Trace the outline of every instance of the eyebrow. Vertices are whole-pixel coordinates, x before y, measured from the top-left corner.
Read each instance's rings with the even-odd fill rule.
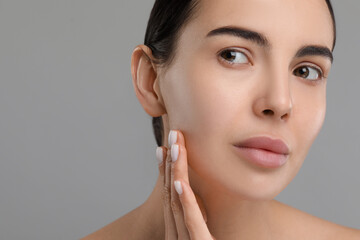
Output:
[[[225,27],[221,27],[210,31],[205,37],[210,37],[220,35],[229,35],[242,38],[251,41],[264,48],[271,48],[270,41],[263,34],[243,28],[231,26],[227,26]],[[322,56],[328,58],[333,64],[333,56],[332,52],[328,47],[316,45],[307,45],[300,48],[294,56],[298,58],[306,56]]]

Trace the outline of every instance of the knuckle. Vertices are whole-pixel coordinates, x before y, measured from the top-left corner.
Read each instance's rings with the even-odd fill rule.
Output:
[[[171,200],[171,196],[169,190],[164,188],[163,195],[162,194],[162,199],[164,203],[164,204],[169,205],[169,204]]]
[[[165,199],[170,199],[170,195],[171,193],[169,188],[165,186],[163,189],[163,195]]]
[[[170,200],[170,196],[165,194],[162,196],[163,201],[166,203],[168,203]]]
[[[191,201],[193,200],[189,198],[192,196],[188,196],[186,197],[182,197],[182,203],[184,206],[188,206],[189,207],[193,206],[194,202],[195,201]]]
[[[172,169],[171,174],[173,177],[174,173],[174,172],[177,168],[175,163],[171,163],[171,171]]]
[[[191,230],[192,229],[196,229],[200,227],[200,222],[199,222],[195,219],[193,218],[195,217],[184,216],[185,227],[186,225],[187,229]]]
[[[180,205],[176,202],[174,201],[172,201],[170,202],[171,208],[174,214],[177,214],[181,212],[181,209]]]
[[[180,148],[181,152],[185,153],[186,155],[186,150],[185,146],[181,145]]]
[[[192,227],[193,227],[195,223],[191,220],[192,219],[186,216],[184,218],[185,225],[188,229],[192,229]]]
[[[166,153],[167,155],[166,156],[166,160],[167,162],[171,162],[171,153],[170,149],[167,149]]]

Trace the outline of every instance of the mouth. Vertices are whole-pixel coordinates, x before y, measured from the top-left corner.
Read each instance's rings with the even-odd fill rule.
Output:
[[[289,149],[283,141],[279,139],[273,139],[266,137],[258,137],[254,138],[251,138],[241,142],[234,145],[236,153],[242,158],[246,160],[255,165],[266,168],[277,168],[283,165],[287,162],[289,154]]]

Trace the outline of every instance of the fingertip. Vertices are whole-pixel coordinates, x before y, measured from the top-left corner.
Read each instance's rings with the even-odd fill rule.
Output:
[[[172,149],[165,147],[165,160],[171,162],[171,151],[170,150]]]
[[[177,142],[178,135],[178,131],[174,130],[170,130],[169,132],[168,139],[168,144],[169,148],[175,143]]]
[[[184,204],[191,202],[196,202],[196,198],[194,193],[188,182],[184,181],[181,181],[182,191],[182,193],[180,199],[183,205]]]
[[[177,180],[174,181],[174,186],[176,191],[180,196],[181,194],[182,196],[183,190],[182,186],[181,181]]]
[[[178,130],[178,141],[181,145],[185,146],[185,140],[184,135],[181,130]]]
[[[179,154],[179,145],[177,144],[173,144],[171,147],[171,158],[172,162],[176,162],[178,158]]]
[[[164,161],[163,160],[164,151],[162,147],[157,147],[156,150],[156,157],[159,165],[162,165],[160,164]]]
[[[158,168],[159,170],[160,176],[164,177],[165,173],[165,164],[164,164],[167,154],[167,148],[162,146],[156,148],[156,156],[158,164]]]

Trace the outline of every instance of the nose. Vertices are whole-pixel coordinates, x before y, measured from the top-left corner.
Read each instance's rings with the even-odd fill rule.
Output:
[[[267,77],[266,82],[261,89],[261,93],[254,103],[254,111],[257,116],[261,118],[273,118],[271,119],[286,121],[290,116],[292,111],[293,105],[290,88],[289,87],[289,79],[287,74],[283,74],[282,78],[279,75],[272,78]]]

